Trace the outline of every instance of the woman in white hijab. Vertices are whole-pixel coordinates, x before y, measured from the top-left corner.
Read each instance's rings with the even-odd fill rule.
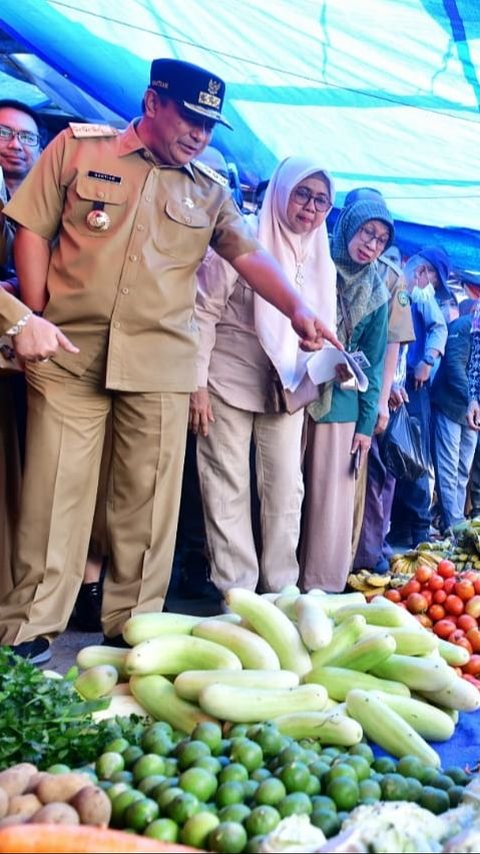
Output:
[[[301,468],[301,442],[303,409],[293,414],[273,412],[268,404],[273,365],[285,389],[295,390],[306,371],[306,359],[288,319],[255,293],[228,263],[211,251],[199,270],[196,314],[200,335],[198,366],[198,390],[191,397],[190,427],[198,435],[197,456],[212,580],[222,594],[233,585],[270,592],[297,582],[299,569],[296,556],[303,491]],[[331,330],[336,328],[335,269],[330,257],[325,219],[333,201],[334,184],[317,160],[290,156],[279,165],[272,176],[259,217],[251,222],[263,246],[272,253],[309,305]],[[260,542],[258,558],[252,521],[249,452],[254,442],[256,479],[260,505]]]

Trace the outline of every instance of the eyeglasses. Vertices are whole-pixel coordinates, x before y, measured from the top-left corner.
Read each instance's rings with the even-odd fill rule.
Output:
[[[377,235],[375,231],[371,228],[367,226],[363,226],[360,230],[360,234],[362,241],[367,245],[374,242],[377,247],[382,250],[386,247],[389,241],[390,237],[388,234],[384,235]]]
[[[13,130],[13,129],[3,125],[0,125],[0,141],[7,142],[11,142],[16,136],[22,145],[26,145],[32,147],[34,147],[38,145],[40,139],[39,134],[33,132],[20,130],[20,131]]]
[[[307,206],[313,199],[314,207],[317,212],[325,212],[331,208],[331,201],[328,196],[323,194],[315,195],[306,187],[300,186],[293,190],[293,198],[295,202],[303,207]]]

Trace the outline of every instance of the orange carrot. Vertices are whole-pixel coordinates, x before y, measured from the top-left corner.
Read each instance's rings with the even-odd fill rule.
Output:
[[[0,828],[0,854],[69,854],[124,854],[148,854],[152,853],[161,854],[197,852],[201,851],[191,847],[158,841],[150,838],[115,830],[90,826],[77,826],[38,824],[23,824]]]

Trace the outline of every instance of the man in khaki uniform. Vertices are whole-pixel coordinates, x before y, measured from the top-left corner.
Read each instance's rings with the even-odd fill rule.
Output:
[[[49,362],[28,366],[29,414],[26,467],[15,563],[16,588],[1,605],[2,642],[13,646],[14,651],[38,663],[49,659],[49,640],[65,628],[82,579],[93,516],[106,417],[111,411],[113,436],[111,473],[112,493],[108,508],[111,571],[105,581],[102,622],[107,641],[120,643],[124,621],[134,612],[161,610],[169,582],[177,521],[190,392],[196,388],[195,272],[210,243],[256,290],[288,316],[306,349],[318,349],[324,337],[337,341],[307,307],[271,256],[252,238],[222,179],[194,160],[208,144],[215,122],[227,123],[221,114],[225,87],[223,81],[202,68],[175,60],[159,59],[152,62],[150,84],[144,96],[144,113],[122,133],[99,126],[73,125],[54,139],[4,211],[17,223],[15,258],[23,298],[32,309],[41,311],[68,334],[81,351],[76,356],[61,352]]]

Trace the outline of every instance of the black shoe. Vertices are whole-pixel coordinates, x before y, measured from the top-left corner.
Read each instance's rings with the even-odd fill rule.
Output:
[[[101,619],[102,597],[103,590],[101,582],[94,582],[92,583],[83,583],[80,588],[77,598],[73,616],[73,623],[78,630],[85,632],[102,632]]]
[[[10,646],[11,653],[27,660],[32,664],[43,664],[50,660],[52,653],[50,647],[50,643],[47,638],[40,636],[33,640]]]
[[[121,634],[109,637],[104,634],[102,644],[103,645],[119,648],[123,648],[130,649],[131,647],[125,640]]]

